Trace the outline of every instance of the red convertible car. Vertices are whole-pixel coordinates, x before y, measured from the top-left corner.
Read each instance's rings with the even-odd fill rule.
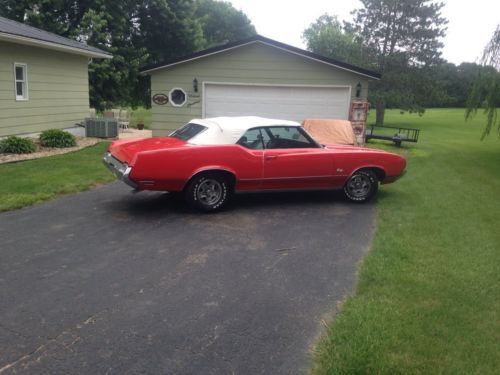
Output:
[[[402,156],[384,151],[348,146],[319,144],[296,122],[255,117],[222,117],[193,120],[172,133],[168,137],[117,141],[111,144],[103,160],[119,179],[137,190],[153,190],[184,193],[189,203],[202,211],[213,211],[223,207],[234,192],[279,189],[316,189],[321,188],[342,189],[346,197],[352,201],[363,202],[372,198],[377,191],[379,182],[383,184],[392,182],[402,175],[406,166],[406,161]]]

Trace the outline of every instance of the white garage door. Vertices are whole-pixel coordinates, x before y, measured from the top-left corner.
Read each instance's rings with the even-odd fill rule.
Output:
[[[258,116],[299,121],[300,122],[307,118],[325,118],[348,119],[348,111],[350,100],[350,94],[349,87],[325,87],[281,86],[238,85],[216,84],[206,84],[204,94],[204,117],[231,116]]]

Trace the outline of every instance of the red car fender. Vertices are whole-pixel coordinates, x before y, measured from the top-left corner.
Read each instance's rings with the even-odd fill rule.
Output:
[[[229,173],[233,175],[235,179],[235,183],[238,179],[237,174],[232,168],[226,166],[218,165],[207,165],[209,166],[204,166],[194,171],[189,177],[186,182],[185,186],[191,181],[193,177],[200,173],[212,171],[223,171]]]
[[[347,176],[349,177],[353,175],[356,172],[360,170],[369,169],[374,170],[378,170],[383,173],[383,177],[378,174],[377,175],[381,181],[384,179],[387,174],[386,168],[382,165],[370,164],[365,164],[367,165],[357,166],[351,170],[351,173]]]
[[[380,171],[382,175],[376,172],[377,176],[379,180],[382,184],[394,182],[398,177],[400,177],[406,166],[406,160],[401,157],[399,166],[389,162],[389,161],[378,164],[373,163],[361,165],[361,166],[357,165],[356,167],[351,169],[349,174],[347,178],[353,175],[357,171],[365,169],[368,169]]]

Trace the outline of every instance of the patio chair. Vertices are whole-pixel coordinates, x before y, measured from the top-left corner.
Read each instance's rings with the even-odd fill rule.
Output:
[[[119,114],[119,118],[118,122],[119,124],[119,128],[123,131],[128,130],[130,125],[131,119],[131,112],[127,110],[120,110]]]

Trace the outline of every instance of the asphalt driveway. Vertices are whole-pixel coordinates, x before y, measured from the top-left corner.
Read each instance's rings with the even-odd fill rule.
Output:
[[[338,194],[327,192],[239,195],[227,211],[217,214],[201,214],[189,211],[180,200],[163,193],[130,194],[123,183],[114,183],[88,192],[63,197],[45,204],[16,211],[0,214],[0,373],[59,374],[296,374],[308,369],[312,346],[323,328],[321,321],[330,317],[339,301],[353,289],[357,263],[366,251],[373,231],[374,208],[372,204],[358,205],[345,202]]]

